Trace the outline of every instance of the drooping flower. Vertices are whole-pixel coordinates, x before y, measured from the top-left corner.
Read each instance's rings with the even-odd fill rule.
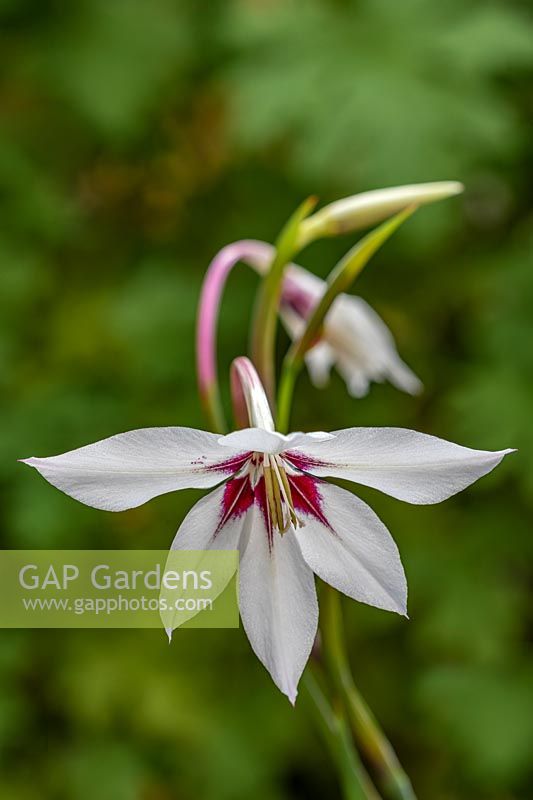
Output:
[[[383,382],[387,380],[400,390],[413,394],[419,393],[422,388],[421,382],[399,356],[392,334],[381,318],[362,298],[341,293],[334,301],[324,321],[322,338],[306,353],[305,359],[311,380],[318,387],[324,387],[328,382],[332,366],[336,367],[352,396],[359,398],[367,393],[371,382]],[[289,269],[283,287],[280,311],[281,318],[292,339],[299,338],[304,330],[307,319],[325,291],[325,281],[295,265]]]
[[[276,432],[264,390],[251,363],[244,358],[234,361],[232,385],[239,419],[246,410],[250,427],[224,436],[184,427],[150,428],[123,433],[54,457],[24,459],[59,490],[92,507],[116,512],[138,506],[156,496],[179,489],[219,487],[198,502],[185,517],[172,544],[172,549],[238,549],[240,553],[240,609],[243,625],[254,650],[280,689],[294,704],[298,682],[309,656],[317,630],[318,610],[313,573],[353,599],[405,615],[408,589],[398,550],[386,527],[366,504],[347,491],[322,480],[326,477],[341,478],[375,488],[401,500],[417,504],[441,502],[492,470],[510,450],[495,452],[473,450],[412,430],[393,428],[353,428],[326,433],[293,433],[286,436]]]
[[[349,393],[355,397],[363,397],[368,391],[370,383],[388,381],[399,389],[412,394],[418,394],[422,388],[421,382],[399,356],[392,334],[381,318],[362,298],[341,293],[333,303],[325,319],[321,336],[314,346],[306,353],[305,360],[313,384],[320,388],[327,385],[331,369],[334,365],[346,383]],[[294,263],[286,268],[280,306],[280,317],[292,340],[301,336],[308,318],[325,291],[325,281]],[[240,257],[260,272],[264,272],[271,262],[274,251],[271,245],[259,241],[245,240],[230,247],[240,246]]]

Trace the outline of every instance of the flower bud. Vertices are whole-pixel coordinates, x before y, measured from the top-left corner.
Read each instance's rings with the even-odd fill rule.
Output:
[[[464,188],[461,183],[454,181],[442,181],[401,186],[371,191],[359,194],[331,203],[303,221],[300,227],[299,246],[303,247],[315,239],[346,233],[371,226],[384,220],[409,206],[426,204],[461,193]]]

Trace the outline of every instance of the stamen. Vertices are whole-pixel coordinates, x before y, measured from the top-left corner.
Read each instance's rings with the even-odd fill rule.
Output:
[[[276,456],[265,454],[263,468],[265,483],[265,490],[269,513],[273,529],[277,529],[282,536],[292,526],[296,528],[302,525],[296,514],[291,489],[282,461]]]
[[[280,466],[279,472],[285,495],[285,499],[289,510],[292,523],[295,528],[301,526],[301,522],[297,517],[295,512],[294,501],[293,501],[291,488],[284,467]]]
[[[269,459],[267,454],[265,457],[263,468],[265,484],[265,491],[267,499],[269,512],[271,523],[273,529],[279,528],[277,510],[274,494],[274,483],[272,475],[272,471],[269,465]]]

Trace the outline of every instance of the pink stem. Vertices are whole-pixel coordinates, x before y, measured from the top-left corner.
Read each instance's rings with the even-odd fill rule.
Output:
[[[245,260],[252,263],[259,271],[265,270],[272,256],[272,247],[266,243],[254,240],[242,240],[226,246],[213,259],[207,271],[202,288],[198,311],[196,337],[196,354],[197,372],[200,396],[210,420],[219,428],[224,426],[217,375],[216,332],[219,308],[226,281],[233,267],[240,261]]]

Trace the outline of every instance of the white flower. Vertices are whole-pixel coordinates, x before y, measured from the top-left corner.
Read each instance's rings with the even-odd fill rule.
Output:
[[[381,318],[362,298],[341,293],[334,301],[324,321],[321,337],[305,356],[306,363],[313,385],[323,387],[327,384],[332,366],[335,366],[346,383],[349,393],[355,397],[362,397],[367,393],[371,382],[389,381],[399,389],[412,394],[418,394],[422,389],[422,383],[400,357],[396,348],[393,336]],[[296,339],[300,337],[304,329],[306,321],[325,291],[326,282],[296,264],[290,264],[285,271],[280,307],[280,317],[291,338]],[[267,269],[274,255],[273,247],[261,241],[246,240],[239,243],[239,256],[262,274]]]
[[[392,334],[379,316],[362,298],[341,293],[334,301],[325,319],[321,338],[306,354],[305,359],[312,382],[319,387],[324,387],[328,382],[331,369],[334,364],[344,380],[350,395],[360,398],[367,393],[371,382],[389,381],[399,389],[412,394],[418,394],[422,388],[421,382],[399,356]],[[325,291],[325,281],[294,264],[286,271],[280,309],[280,316],[291,338],[299,338],[304,330],[306,320]]]
[[[240,613],[251,645],[281,691],[294,703],[298,682],[310,654],[317,629],[318,610],[313,573],[353,599],[405,615],[407,586],[398,550],[386,527],[366,504],[346,490],[321,480],[326,477],[340,478],[373,487],[399,499],[415,504],[438,503],[492,470],[509,450],[494,452],[473,450],[411,430],[392,428],[353,428],[326,433],[293,433],[286,436],[276,432],[264,393],[249,361],[238,358],[244,399],[252,426],[224,436],[184,427],[150,428],[123,433],[55,457],[25,459],[58,489],[89,506],[114,512],[135,507],[156,496],[179,489],[220,486],[197,503],[186,516],[172,544],[173,549],[238,549],[240,553]]]

